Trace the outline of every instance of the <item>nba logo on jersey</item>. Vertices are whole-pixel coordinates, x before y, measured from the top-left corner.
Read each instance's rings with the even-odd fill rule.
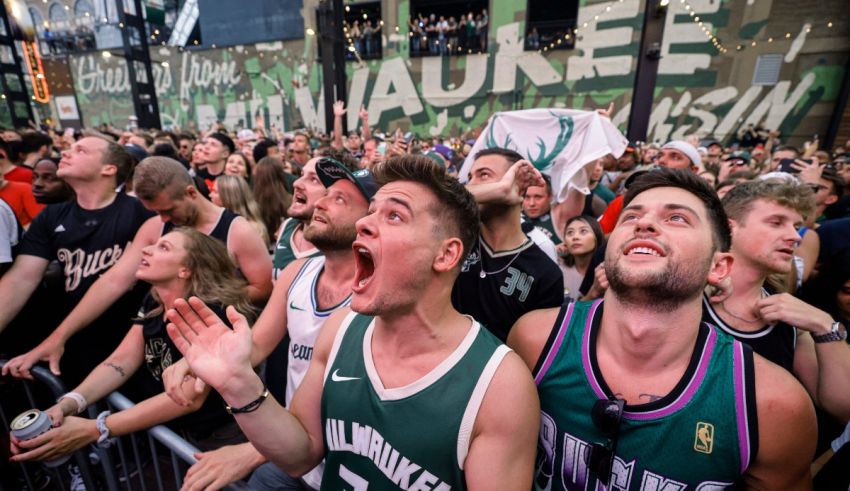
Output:
[[[711,454],[713,449],[714,431],[714,427],[712,424],[703,422],[698,422],[696,426],[694,448],[695,451],[707,454]]]

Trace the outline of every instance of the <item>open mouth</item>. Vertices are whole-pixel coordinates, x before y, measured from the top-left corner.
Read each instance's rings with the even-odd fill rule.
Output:
[[[643,242],[641,243],[636,243],[631,245],[624,250],[624,256],[646,256],[663,257],[666,255],[663,250],[650,243]]]
[[[375,269],[373,258],[370,251],[364,247],[356,243],[352,246],[355,254],[355,270],[354,285],[353,289],[356,294],[363,291],[368,285],[374,275]]]
[[[149,265],[149,263],[144,259],[143,258],[140,262],[140,266],[144,267],[148,267]]]
[[[301,193],[297,192],[293,195],[293,201],[298,204],[305,205],[307,204],[307,199],[305,195]]]

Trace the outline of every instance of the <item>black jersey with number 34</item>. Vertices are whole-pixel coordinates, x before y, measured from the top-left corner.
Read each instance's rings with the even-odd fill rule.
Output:
[[[452,303],[459,312],[472,316],[504,342],[512,326],[520,316],[532,310],[561,306],[564,296],[563,277],[559,267],[530,239],[517,249],[495,252],[480,238],[480,246],[472,250],[463,265],[453,288]]]

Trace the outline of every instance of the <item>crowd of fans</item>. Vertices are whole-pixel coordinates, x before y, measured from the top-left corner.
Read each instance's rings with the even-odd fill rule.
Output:
[[[361,20],[357,18],[350,23],[346,21],[344,24],[344,30],[349,46],[353,46],[355,50],[359,55],[361,59],[367,59],[380,58],[381,54],[381,30],[383,26],[383,21],[379,20],[366,19]],[[354,53],[349,50],[347,56],[353,59]]]
[[[494,418],[504,427],[512,454],[482,477],[481,444],[468,446],[466,478],[519,490],[552,479],[552,466],[566,460],[554,433],[559,425],[550,383],[570,362],[557,354],[585,326],[598,347],[584,361],[609,382],[597,404],[572,396],[608,444],[593,443],[585,456],[593,478],[606,485],[611,478],[617,438],[629,458],[664,459],[670,455],[644,455],[630,446],[627,434],[601,428],[596,412],[614,411],[617,422],[674,397],[694,371],[700,344],[750,375],[733,390],[755,390],[738,407],[740,448],[760,448],[744,455],[720,438],[721,425],[686,430],[691,445],[703,454],[735,451],[731,468],[710,464],[717,474],[694,474],[693,482],[755,480],[779,490],[807,482],[812,460],[816,486],[847,485],[850,358],[845,329],[850,313],[850,142],[825,150],[815,137],[800,149],[783,143],[780,133],[748,126],[731,142],[690,138],[661,145],[633,142],[621,156],[607,155],[586,166],[587,194],[574,188],[558,203],[550,181],[514,150],[495,148],[477,152],[465,187],[455,180],[478,135],[431,137],[369,128],[367,111],[360,109],[361,131],[341,132],[347,107],[336,103],[334,132],[269,132],[263,128],[230,131],[218,124],[203,132],[118,130],[107,125],[83,131],[2,130],[0,157],[0,358],[11,357],[2,373],[28,379],[33,365],[43,361],[74,391],[45,407],[56,428],[32,442],[11,441],[14,460],[47,459],[158,424],[169,424],[203,451],[185,479],[187,489],[214,489],[249,476],[252,489],[317,489],[320,483],[350,483],[337,454],[358,451],[343,428],[325,427],[326,444],[313,439],[317,419],[304,408],[318,408],[322,375],[310,368],[318,356],[329,384],[357,380],[348,332],[363,329],[372,344],[364,373],[384,381],[378,402],[406,400],[392,390],[412,380],[404,370],[388,375],[400,355],[385,351],[379,329],[333,313],[351,308],[392,324],[388,305],[420,305],[433,297],[445,303],[442,320],[469,327],[465,317],[448,320],[454,309],[475,319],[499,341],[508,343],[533,371],[544,415],[537,445],[539,408],[527,396],[535,387],[519,363],[490,374],[499,404],[479,393],[481,426],[465,442],[485,431],[490,447],[500,440],[484,422]],[[654,392],[632,394],[612,358],[632,356],[602,349],[616,344],[594,325],[610,326],[596,300],[604,298],[606,314],[635,304],[683,324],[695,320],[681,367],[666,367]],[[412,52],[426,55],[486,51],[487,11],[454,18],[412,17]],[[301,423],[279,423],[298,444],[289,448],[266,440],[275,405],[248,417],[269,395],[241,397],[246,388],[270,391]],[[129,410],[90,420],[75,416],[119,386],[140,404]],[[260,371],[262,382],[233,368],[240,388],[218,376],[231,360],[204,337],[222,340]],[[625,260],[638,269],[653,257],[676,262],[647,286],[616,265]],[[360,51],[373,53],[380,27],[356,21],[347,29]],[[709,406],[720,406],[727,382],[720,375]],[[321,411],[339,415],[346,399],[337,394]],[[342,322],[341,336],[322,338],[318,328]],[[636,330],[627,346],[637,354],[646,331]],[[699,374],[708,380],[725,365],[714,361]],[[740,361],[722,347],[748,345]],[[436,213],[441,218],[423,230],[422,213]],[[710,231],[697,242],[687,237],[701,227]],[[791,443],[779,445],[776,429],[787,433]],[[463,346],[490,352],[471,338]],[[639,369],[630,375],[641,384],[646,374]],[[481,383],[460,378],[450,387]],[[430,369],[439,364],[430,358],[419,362]],[[422,275],[440,287],[423,287]]]
[[[411,16],[409,23],[411,41],[410,46],[411,56],[435,56],[456,54],[485,53],[487,49],[487,40],[489,25],[489,16],[487,10],[483,9],[480,13],[469,12],[458,17],[432,14],[426,15],[420,13],[416,16]]]
[[[92,51],[96,49],[96,43],[95,34],[89,26],[81,25],[72,30],[66,30],[55,32],[45,27],[40,34],[41,39],[45,42],[48,48],[49,54],[63,54],[84,51]]]

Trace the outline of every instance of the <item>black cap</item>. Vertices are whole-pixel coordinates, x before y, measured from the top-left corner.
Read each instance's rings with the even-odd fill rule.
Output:
[[[367,169],[360,169],[352,172],[340,162],[334,159],[327,157],[322,157],[316,164],[316,168],[317,174],[323,185],[328,188],[337,181],[342,179],[346,179],[355,184],[367,201],[370,201],[377,191],[379,187],[375,181],[371,172]]]
[[[124,149],[130,154],[139,162],[143,160],[149,156],[149,153],[143,148],[135,144],[125,144]]]
[[[208,138],[213,138],[219,141],[223,145],[228,148],[230,153],[235,152],[235,145],[233,141],[230,137],[223,133],[219,132],[216,132],[209,135],[208,134]]]

